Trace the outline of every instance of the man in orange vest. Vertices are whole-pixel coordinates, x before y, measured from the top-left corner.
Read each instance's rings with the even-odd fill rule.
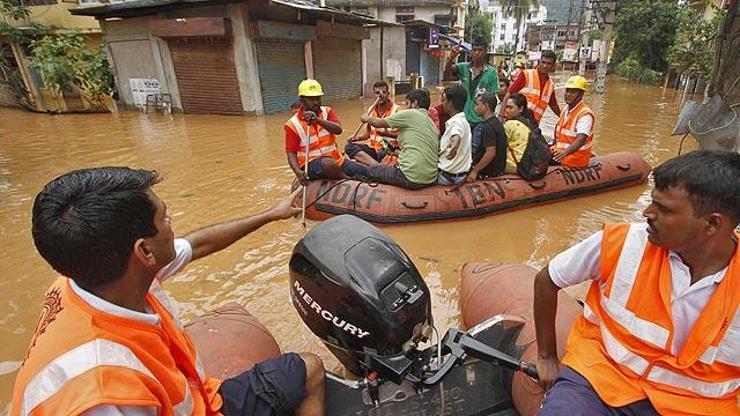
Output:
[[[560,116],[561,111],[554,92],[554,85],[549,76],[556,68],[556,54],[550,50],[541,51],[541,57],[538,65],[536,69],[525,69],[513,80],[503,101],[505,107],[510,94],[517,93],[523,94],[527,99],[528,107],[533,113],[535,121],[539,123],[548,106],[558,116]]]
[[[398,148],[397,138],[399,134],[397,130],[393,129],[372,127],[368,124],[367,128],[355,136],[348,138],[348,142],[345,148],[345,154],[358,162],[367,165],[372,165],[381,162],[385,156],[385,146],[395,149]],[[392,101],[388,89],[388,84],[383,81],[374,82],[373,89],[374,93],[378,98],[378,102],[370,113],[370,117],[377,118],[387,118],[399,111],[399,106]],[[370,139],[367,145],[356,143]],[[384,146],[384,141],[389,144]]]
[[[290,205],[299,190],[273,208],[259,214],[204,228],[175,239],[166,205],[152,190],[160,179],[156,172],[118,167],[106,167],[74,171],[52,180],[36,197],[33,208],[32,231],[35,246],[43,258],[61,275],[47,292],[42,313],[26,357],[17,377],[10,412],[11,416],[73,415],[98,416],[123,415],[191,415],[196,416],[269,415],[294,409],[296,414],[320,415],[324,407],[324,370],[320,359],[314,355],[290,353],[259,363],[250,370],[230,379],[218,380],[206,375],[197,352],[160,284],[181,270],[190,262],[225,248],[268,223],[293,216],[301,210]]]
[[[591,151],[595,118],[593,112],[583,100],[584,94],[588,87],[587,81],[583,76],[577,75],[570,77],[566,84],[564,97],[567,107],[561,114],[555,128],[555,143],[551,148],[553,159],[551,164],[557,164],[569,167],[588,167],[592,155]]]
[[[324,94],[322,87],[316,80],[308,79],[301,82],[298,87],[298,93],[302,106],[284,125],[285,147],[289,165],[302,185],[307,185],[309,180],[322,179],[340,179],[349,176],[353,176],[364,169],[355,162],[346,160],[338,149],[336,142],[336,135],[341,134],[342,128],[339,119],[331,107],[322,106],[321,98]],[[308,163],[307,176],[305,170],[305,163]]]
[[[738,415],[737,399],[740,382],[740,253],[736,231],[740,217],[740,154],[720,151],[695,151],[670,160],[655,169],[652,201],[643,212],[647,224],[612,224],[557,256],[537,274],[534,287],[534,315],[539,358],[537,365],[540,385],[548,390],[540,415]],[[561,365],[557,352],[555,332],[557,293],[560,289],[591,280],[583,312],[571,328]]]

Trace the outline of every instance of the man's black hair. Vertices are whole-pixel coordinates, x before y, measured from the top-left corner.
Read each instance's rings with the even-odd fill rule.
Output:
[[[32,213],[32,233],[35,245],[42,257],[59,273],[72,279],[79,285],[88,290],[113,282],[122,277],[127,268],[134,244],[138,238],[155,236],[158,231],[154,223],[156,208],[150,198],[149,188],[159,181],[159,176],[155,171],[138,170],[122,167],[104,167],[72,171],[49,182],[35,198]]]
[[[541,52],[541,57],[540,59],[544,58],[548,58],[553,60],[553,62],[556,62],[557,60],[557,56],[555,52],[551,50],[545,50]]]
[[[731,218],[735,226],[740,222],[740,154],[730,151],[698,150],[670,159],[653,170],[653,177],[656,189],[663,191],[670,187],[681,187],[687,192],[692,203],[695,217],[715,212],[724,214]]]
[[[492,93],[484,93],[477,97],[485,105],[492,111],[494,111],[497,105],[498,101],[496,94]]]
[[[471,47],[478,47],[482,46],[487,48],[489,46],[488,45],[483,38],[479,37],[478,37],[472,40]]]
[[[414,89],[407,94],[406,98],[410,103],[417,102],[419,107],[420,108],[428,110],[431,101],[429,92],[424,89]]]
[[[454,108],[458,111],[463,111],[467,100],[467,93],[464,87],[460,84],[455,84],[455,85],[445,88],[443,92],[445,99],[451,102]]]
[[[388,84],[384,81],[378,81],[373,84],[373,88],[378,88],[385,87],[386,90],[390,89],[389,88]]]

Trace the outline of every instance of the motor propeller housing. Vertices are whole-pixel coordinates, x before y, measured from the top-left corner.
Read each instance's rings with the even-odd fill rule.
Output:
[[[432,327],[430,292],[415,266],[401,248],[391,239],[375,227],[353,215],[343,215],[329,219],[314,227],[295,245],[290,262],[290,292],[292,303],[305,323],[329,348],[348,369],[361,377],[376,371],[380,377],[399,382],[411,368],[417,353],[416,345],[429,337]]]

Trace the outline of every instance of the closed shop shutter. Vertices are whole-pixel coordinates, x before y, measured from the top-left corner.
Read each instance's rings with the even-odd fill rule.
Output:
[[[421,55],[421,61],[422,75],[424,79],[424,87],[430,87],[435,86],[439,84],[439,58],[432,56],[422,50]]]
[[[419,44],[408,40],[406,42],[406,75],[410,75],[414,73],[420,74],[420,49]]]
[[[297,88],[300,82],[305,79],[304,50],[303,42],[273,39],[259,39],[256,43],[257,49],[258,67],[264,111],[269,114],[288,110],[297,99]]]
[[[314,76],[322,85],[325,95],[323,101],[329,104],[341,100],[360,97],[362,93],[362,81],[361,42],[357,40],[332,37],[319,37],[313,44],[312,50],[313,54]]]
[[[244,113],[242,105],[239,86],[234,61],[234,54],[230,38],[196,38],[187,38],[167,39],[173,61],[184,112],[189,113],[222,114],[233,114],[240,115]]]

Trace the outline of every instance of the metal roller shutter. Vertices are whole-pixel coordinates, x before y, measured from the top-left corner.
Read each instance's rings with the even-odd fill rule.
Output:
[[[234,54],[230,38],[178,38],[168,40],[168,44],[174,65],[184,113],[231,114],[240,115],[244,113],[242,105],[239,86],[234,61]]]
[[[435,86],[439,84],[439,58],[430,55],[422,50],[421,55],[421,68],[422,75],[424,79],[424,87],[430,87]]]
[[[256,42],[258,62],[258,67],[264,110],[266,114],[289,110],[291,104],[297,100],[297,88],[299,83],[306,78],[304,59],[304,47],[302,42],[273,39],[260,39]]]
[[[339,100],[354,98],[362,96],[362,79],[361,44],[359,40],[330,37],[319,37],[312,47],[315,78],[321,83],[325,94],[323,101],[329,104]]]

